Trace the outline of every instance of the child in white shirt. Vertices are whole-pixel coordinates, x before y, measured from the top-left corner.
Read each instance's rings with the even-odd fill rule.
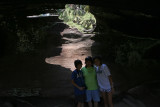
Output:
[[[97,57],[93,57],[95,58],[93,59],[96,71],[98,84],[100,92],[101,92],[104,102],[104,107],[109,107],[107,106],[112,107],[113,107],[112,98],[112,94],[114,90],[112,81],[112,77],[109,69],[107,65],[106,64],[102,64],[102,60],[100,56],[95,56]]]

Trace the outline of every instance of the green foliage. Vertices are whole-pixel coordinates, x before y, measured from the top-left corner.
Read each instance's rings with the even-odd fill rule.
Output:
[[[34,49],[33,44],[29,42],[31,41],[28,39],[28,35],[25,34],[25,32],[19,30],[17,33],[17,35],[19,38],[19,40],[17,44],[17,50],[20,52],[24,52],[22,53],[29,51],[33,51]]]
[[[40,28],[42,29],[33,28],[33,27],[31,28],[26,31],[25,31],[21,29],[20,28],[17,32],[17,35],[19,39],[18,43],[17,44],[17,51],[21,53],[25,53],[32,52],[36,50],[36,46],[42,42],[45,38],[45,36],[46,28],[44,27]]]
[[[107,61],[114,62],[123,66],[127,66],[134,67],[142,63],[144,59],[144,55],[146,52],[146,51],[159,44],[160,43],[159,40],[153,40],[147,39],[135,38],[128,36],[124,36],[121,32],[117,32],[110,30],[109,32],[105,34],[101,34],[97,35],[93,38],[94,40],[100,42],[101,44],[101,48],[100,46],[97,50]]]
[[[59,17],[59,19],[63,20],[64,22],[65,23],[71,27],[72,28],[77,28],[79,31],[84,32],[89,30],[93,31],[96,25],[96,20],[94,16],[94,15],[89,12],[89,6],[85,5],[78,5],[68,4],[65,6],[65,10],[63,11],[58,11]]]

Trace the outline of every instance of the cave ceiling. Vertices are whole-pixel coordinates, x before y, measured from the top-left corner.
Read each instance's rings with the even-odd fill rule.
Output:
[[[158,3],[154,0],[147,0],[149,1],[141,0],[1,0],[0,3],[0,10],[1,14],[4,13],[4,14],[9,13],[20,10],[31,10],[36,8],[49,7],[59,8],[63,8],[65,4],[84,4],[94,6],[99,6],[103,8],[119,9],[132,10],[144,12],[148,12],[146,13],[153,15],[158,15],[159,11],[159,7]]]

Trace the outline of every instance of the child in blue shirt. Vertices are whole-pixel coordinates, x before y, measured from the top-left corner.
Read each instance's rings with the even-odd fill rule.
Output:
[[[85,97],[85,85],[82,72],[81,70],[82,66],[82,64],[81,60],[76,60],[75,59],[74,64],[76,68],[72,73],[72,84],[74,87],[75,98],[77,102],[78,102],[77,107],[84,107]]]

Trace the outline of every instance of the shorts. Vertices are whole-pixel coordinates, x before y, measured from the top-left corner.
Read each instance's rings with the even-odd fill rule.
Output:
[[[111,92],[111,87],[110,89],[106,89],[100,88],[98,89],[102,92],[107,92],[107,93]]]
[[[83,95],[75,95],[75,98],[76,102],[84,103],[85,101],[85,94],[81,94]]]
[[[100,100],[100,95],[98,90],[86,90],[86,102],[90,102],[92,100],[95,102],[99,102]]]

